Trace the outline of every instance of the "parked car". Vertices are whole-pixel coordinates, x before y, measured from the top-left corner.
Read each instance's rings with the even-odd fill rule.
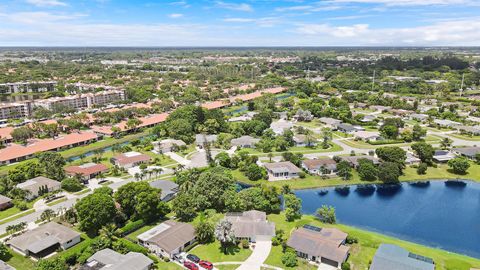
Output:
[[[185,261],[184,257],[185,258],[184,253],[182,257],[182,254],[183,253],[178,253],[173,255],[173,259],[183,264]]]
[[[189,254],[185,257],[189,260],[196,263],[199,263],[200,259],[199,257],[193,254]]]
[[[185,267],[190,270],[199,270],[199,268],[195,263],[186,261],[183,263],[184,267]]]
[[[200,266],[204,268],[209,270],[213,269],[213,265],[212,263],[207,261],[201,260],[199,263]]]

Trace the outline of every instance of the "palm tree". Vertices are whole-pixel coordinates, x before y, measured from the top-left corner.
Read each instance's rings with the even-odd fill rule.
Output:
[[[226,220],[222,220],[216,225],[215,230],[215,235],[216,239],[220,242],[224,252],[226,255],[228,245],[232,244],[236,242],[236,238],[234,232],[232,228],[232,224],[230,221]]]
[[[102,236],[109,240],[109,241],[113,241],[117,239],[118,238],[118,234],[116,226],[114,224],[110,223],[102,227],[99,232],[101,236]]]
[[[45,221],[46,219],[49,223],[50,222],[52,218],[56,217],[56,215],[57,215],[55,211],[51,209],[45,209],[47,210],[43,211],[40,217],[40,220]]]
[[[135,173],[134,176],[134,178],[137,180],[135,181],[139,181],[140,177],[140,174],[139,173]]]

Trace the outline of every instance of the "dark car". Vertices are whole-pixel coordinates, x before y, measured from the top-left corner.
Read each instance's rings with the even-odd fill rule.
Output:
[[[207,261],[201,260],[199,263],[200,266],[204,268],[209,270],[213,269],[213,265],[212,263]]]
[[[183,266],[190,270],[197,270],[199,269],[197,265],[192,262],[185,261],[183,265],[185,265]]]
[[[193,254],[189,254],[185,257],[189,260],[196,263],[199,263],[200,259],[199,257]]]

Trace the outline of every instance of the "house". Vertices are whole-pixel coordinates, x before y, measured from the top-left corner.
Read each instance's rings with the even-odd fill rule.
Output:
[[[388,111],[392,109],[392,107],[388,106],[374,105],[369,107],[369,108],[373,110],[375,110],[381,112]]]
[[[151,157],[145,154],[139,153],[140,152],[130,151],[132,152],[128,152],[120,154],[111,158],[111,163],[117,166],[122,167],[126,169],[137,166],[143,163],[147,163],[151,161]]]
[[[285,120],[278,120],[280,121],[272,122],[270,126],[270,127],[276,135],[281,135],[283,134],[285,130],[289,130],[294,127],[293,123]]]
[[[59,248],[65,250],[79,243],[81,239],[79,233],[63,225],[53,222],[49,222],[13,238],[6,243],[14,250],[24,255],[31,256],[37,258],[42,258],[57,250]]]
[[[465,147],[463,148],[453,148],[452,151],[454,153],[457,155],[463,156],[473,160],[475,160],[478,153],[480,153],[480,147]]]
[[[168,220],[139,235],[137,238],[140,244],[149,249],[150,251],[158,256],[163,257],[172,258],[174,254],[182,252],[196,241],[195,229],[191,224],[173,221],[174,220]]]
[[[434,151],[433,160],[439,163],[445,163],[454,158],[456,156],[449,151],[447,150],[436,150]]]
[[[186,146],[186,144],[185,142],[181,140],[169,139],[165,139],[160,141],[154,142],[152,143],[155,151],[157,151],[159,153],[164,153],[176,151],[180,148],[178,147]]]
[[[61,183],[57,181],[41,176],[39,176],[28,180],[22,183],[17,184],[16,187],[25,191],[27,191],[27,200],[31,200],[46,193],[52,192],[61,189]]]
[[[269,179],[271,181],[281,180],[285,180],[299,177],[299,173],[302,171],[299,168],[289,161],[285,161],[283,162],[269,163],[265,163],[264,166],[266,169],[268,173]]]
[[[359,140],[368,141],[377,141],[382,139],[379,132],[373,131],[357,131],[353,133],[354,138]]]
[[[366,159],[370,160],[376,165],[380,164],[380,160],[377,158],[372,156],[366,155],[362,155],[358,156],[345,156],[339,157],[343,160],[349,162],[352,167],[357,168],[359,165],[359,160],[362,159]]]
[[[341,123],[336,126],[336,130],[349,134],[359,131],[363,131],[366,130],[362,127],[360,126],[354,126],[350,124],[345,123]]]
[[[293,136],[293,140],[295,144],[295,146],[300,147],[311,147],[316,145],[316,139],[312,137],[310,139],[308,136],[301,134],[296,134]]]
[[[361,120],[360,118],[360,122],[366,123],[371,122],[375,120],[376,120],[377,117],[374,115],[365,115]]]
[[[461,123],[453,121],[446,119],[447,120],[441,119],[436,119],[435,118],[434,123],[441,127],[445,127],[452,128],[461,125]]]
[[[0,211],[4,210],[13,206],[12,201],[13,200],[7,197],[2,195],[0,195]]]
[[[390,244],[381,244],[377,250],[372,261],[369,270],[386,270],[384,269],[392,270],[435,270],[435,264],[431,258],[426,257],[412,253],[398,246]]]
[[[232,223],[232,229],[237,239],[245,239],[251,242],[256,242],[256,240],[270,240],[275,234],[275,224],[267,220],[266,213],[261,211],[254,210],[250,210],[242,213],[227,213],[225,217],[226,220]]]
[[[150,186],[156,188],[161,189],[161,200],[164,201],[169,201],[174,198],[178,191],[179,186],[175,182],[166,180],[159,180],[150,182],[149,183]]]
[[[76,175],[81,175],[83,180],[87,181],[93,178],[102,173],[106,173],[108,171],[108,167],[103,164],[89,163],[88,163],[78,166],[69,166],[65,168],[65,170],[66,174],[72,177]]]
[[[256,144],[261,140],[250,136],[242,136],[238,138],[236,138],[231,140],[231,145],[243,148],[254,148]]]
[[[297,121],[304,121],[308,122],[312,121],[314,117],[310,111],[306,110],[299,109],[295,115],[292,118]]]
[[[291,247],[297,252],[297,256],[315,262],[329,265],[340,269],[342,263],[345,262],[349,254],[349,247],[345,245],[347,234],[335,228],[322,228],[306,225],[293,231],[287,242],[287,246]]]
[[[200,147],[203,147],[205,143],[211,144],[216,142],[218,136],[214,134],[210,135],[204,134],[196,134],[195,137],[196,145]]]
[[[320,175],[324,175],[335,174],[337,169],[335,160],[327,158],[323,158],[325,159],[313,159],[303,160],[302,163],[302,167],[310,173],[316,175],[316,174]]]
[[[336,128],[337,125],[342,123],[341,120],[336,119],[327,117],[323,117],[319,118],[319,121],[323,123],[328,127],[332,128]]]
[[[227,120],[230,122],[242,122],[252,120],[254,115],[258,113],[254,112],[247,112],[246,114],[236,117],[232,117],[229,119]]]
[[[456,127],[460,132],[465,133],[476,136],[480,135],[480,126],[476,125],[478,126],[458,126]]]
[[[80,267],[80,270],[147,270],[151,268],[153,264],[152,260],[146,256],[140,253],[136,252],[129,252],[126,254],[122,254],[108,248],[96,252],[90,257],[84,265]]]
[[[429,117],[429,115],[425,114],[421,114],[415,113],[413,114],[412,114],[408,117],[412,120],[415,120],[421,122],[425,122]]]
[[[416,164],[421,162],[421,160],[412,154],[413,153],[407,152],[406,155],[405,164]]]

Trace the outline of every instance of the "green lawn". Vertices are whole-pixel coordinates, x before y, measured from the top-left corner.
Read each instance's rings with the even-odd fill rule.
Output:
[[[8,248],[9,254],[10,255],[0,257],[1,261],[2,260],[11,266],[17,269],[34,269],[35,263],[29,258],[27,258],[13,251],[12,249]]]
[[[63,202],[67,201],[67,198],[66,197],[62,197],[64,198],[57,199],[49,203],[47,203],[48,206],[52,206],[60,203]]]
[[[137,241],[137,236],[149,230],[158,225],[158,224],[162,222],[160,220],[159,222],[150,224],[143,227],[125,236],[125,238],[126,238],[132,241]]]
[[[276,155],[280,155],[285,152],[300,153],[304,154],[313,153],[318,153],[333,152],[342,151],[343,149],[342,147],[334,143],[331,143],[331,147],[326,149],[324,149],[319,146],[315,147],[316,148],[304,147],[291,147],[286,151],[277,152],[275,151],[270,153],[275,156]],[[269,153],[262,152],[261,150],[254,148],[241,148],[236,151],[243,150],[241,151],[246,151],[251,155],[253,155],[265,157],[269,155]]]
[[[300,221],[292,222],[286,222],[283,214],[273,214],[268,216],[268,219],[276,224],[276,228],[284,230],[288,236],[298,225],[311,224],[322,227],[335,227],[358,239],[359,243],[351,246],[349,259],[352,269],[359,270],[368,269],[369,263],[372,259],[376,250],[381,243],[388,243],[397,245],[407,249],[411,252],[423,255],[432,258],[435,262],[437,270],[468,270],[472,267],[480,268],[480,260],[466,256],[448,252],[440,249],[431,248],[410,242],[397,239],[380,234],[371,232],[340,224],[334,225],[330,225],[324,224],[318,221],[312,216],[304,216]],[[265,262],[266,264],[285,268],[281,263],[281,248],[274,248]]]
[[[2,220],[3,219],[19,213],[21,212],[21,210],[14,206],[12,207],[2,211],[0,211],[0,220]]]
[[[398,147],[404,146],[408,146],[414,143],[415,142],[405,143],[384,144],[377,145],[371,144],[367,142],[361,141],[356,141],[352,139],[350,140],[343,140],[342,142],[349,146],[356,148],[363,149],[374,149],[379,147],[388,146],[400,146]],[[433,135],[429,135],[425,138],[425,142],[429,143],[433,143],[438,142],[441,140],[439,137]]]
[[[34,212],[36,211],[34,209],[30,209],[25,211],[24,211],[17,215],[13,217],[6,218],[1,221],[0,220],[0,225],[3,224],[10,222],[19,218],[25,216]]]
[[[236,264],[231,264],[233,265],[215,265],[215,269],[216,268],[220,270],[233,270],[237,269],[240,265]]]
[[[280,246],[272,246],[272,248],[268,258],[267,259],[264,263],[265,264],[273,266],[280,267],[286,270],[292,270],[296,269],[303,270],[313,270],[318,268],[318,267],[308,263],[308,262],[302,259],[298,258],[298,265],[295,267],[286,267],[282,262],[282,256],[283,254],[282,249],[284,249]]]
[[[458,134],[451,134],[447,135],[449,136],[460,139],[470,141],[480,141],[480,136],[473,136]]]
[[[166,270],[179,270],[184,269],[175,263],[171,262],[165,262],[160,259],[158,263],[156,264],[157,268],[157,269]]]
[[[219,242],[215,240],[215,242],[209,244],[203,245],[199,245],[193,248],[190,253],[194,254],[205,260],[215,263],[216,262],[240,261],[239,262],[245,261],[251,254],[253,252],[249,249],[244,249],[237,246],[227,248],[227,254],[224,254]]]

